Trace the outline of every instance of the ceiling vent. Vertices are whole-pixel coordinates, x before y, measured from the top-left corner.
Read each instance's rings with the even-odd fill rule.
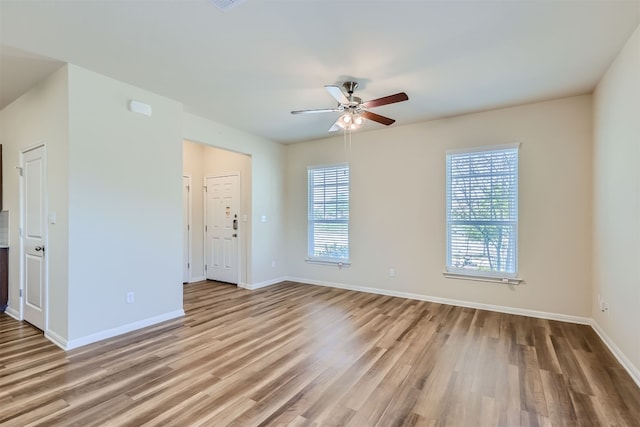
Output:
[[[245,2],[247,0],[209,0],[210,2],[220,9],[224,11],[232,9],[238,5]]]

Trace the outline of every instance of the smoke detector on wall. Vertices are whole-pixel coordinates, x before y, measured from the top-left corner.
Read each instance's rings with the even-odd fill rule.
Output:
[[[221,10],[225,11],[233,8],[240,4],[245,2],[247,0],[209,0],[209,1]]]

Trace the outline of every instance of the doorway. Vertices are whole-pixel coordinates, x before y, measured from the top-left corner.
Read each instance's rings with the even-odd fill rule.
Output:
[[[205,180],[205,248],[206,259],[205,264],[206,278],[210,280],[238,284],[239,271],[238,236],[244,231],[240,229],[240,174],[236,174],[208,177]]]
[[[251,218],[252,159],[250,155],[235,152],[188,140],[183,140],[183,176],[191,176],[190,246],[191,260],[190,268],[191,276],[190,283],[201,281],[211,277],[206,245],[205,227],[206,219],[206,194],[204,189],[207,177],[216,177],[232,175],[238,175],[239,181],[238,230],[236,241],[237,249],[233,252],[237,253],[237,273],[235,278],[227,278],[231,283],[235,283],[239,286],[244,286],[247,281],[248,275],[247,266],[249,265],[252,227]],[[204,270],[207,263],[207,271]]]
[[[44,144],[34,148],[21,152],[21,178],[20,182],[21,226],[21,288],[22,292],[21,305],[24,320],[44,331],[47,325],[48,287],[46,268],[47,261],[46,242],[47,231],[46,202],[46,152]]]

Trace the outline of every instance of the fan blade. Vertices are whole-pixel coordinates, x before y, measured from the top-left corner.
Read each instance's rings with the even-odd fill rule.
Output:
[[[333,124],[329,129],[328,131],[331,132],[337,131],[343,128],[338,124],[340,119],[340,116]]]
[[[395,122],[395,120],[390,118],[373,113],[369,111],[364,111],[360,114],[365,118],[388,126]]]
[[[299,110],[291,111],[291,114],[301,114],[320,113],[335,112],[339,112],[340,110],[336,108],[332,108],[334,109],[317,109],[303,110]]]
[[[407,93],[402,92],[392,95],[372,100],[362,103],[362,106],[366,108],[372,108],[389,104],[405,101],[409,99]]]
[[[349,101],[343,92],[340,87],[332,85],[324,85],[325,88],[333,98],[337,100],[339,104],[349,104]]]

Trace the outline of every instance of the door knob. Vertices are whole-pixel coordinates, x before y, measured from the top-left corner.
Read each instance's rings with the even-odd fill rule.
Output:
[[[43,253],[45,249],[44,246],[36,246],[35,249],[35,251],[43,251]]]
[[[237,237],[237,233],[234,233],[233,235],[232,233],[232,237],[235,237],[233,238]]]

